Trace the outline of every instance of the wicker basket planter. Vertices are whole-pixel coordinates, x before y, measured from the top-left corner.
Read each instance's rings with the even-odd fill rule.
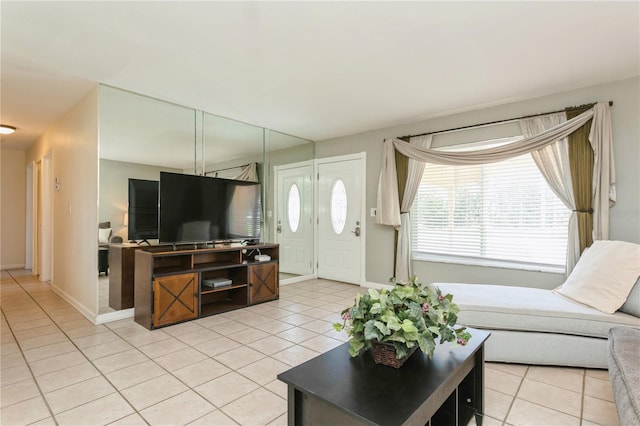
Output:
[[[410,350],[406,356],[400,359],[397,359],[394,345],[390,343],[372,342],[371,351],[373,355],[375,363],[396,368],[400,368],[411,355],[418,349],[418,345],[416,345]]]

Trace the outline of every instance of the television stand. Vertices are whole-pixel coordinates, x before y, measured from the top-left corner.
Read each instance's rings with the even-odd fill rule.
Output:
[[[129,243],[134,244],[141,245],[145,243],[150,246],[151,246],[151,243],[146,239],[144,239],[139,242],[138,242],[135,240],[130,240]]]

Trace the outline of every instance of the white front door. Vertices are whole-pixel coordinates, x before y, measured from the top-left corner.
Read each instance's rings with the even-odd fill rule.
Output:
[[[279,268],[280,272],[299,275],[306,275],[313,274],[313,210],[312,179],[313,173],[312,162],[308,164],[276,167],[277,200],[276,221],[276,240],[280,245],[280,251]]]
[[[318,277],[356,284],[364,284],[364,218],[363,213],[365,160],[363,156],[349,156],[348,159],[339,159],[317,160],[318,164]]]

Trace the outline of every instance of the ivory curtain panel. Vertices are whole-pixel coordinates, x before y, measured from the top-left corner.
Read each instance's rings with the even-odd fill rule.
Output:
[[[377,222],[384,225],[398,227],[402,225],[395,160],[395,150],[412,159],[423,162],[450,165],[481,164],[496,162],[538,150],[565,138],[592,118],[593,120],[589,139],[594,152],[593,200],[594,218],[594,239],[608,239],[608,219],[609,209],[615,200],[615,178],[610,111],[608,103],[597,103],[592,108],[577,116],[554,126],[542,132],[513,143],[497,147],[473,151],[457,152],[439,151],[417,146],[398,139],[388,139],[383,142],[383,159],[378,190],[378,211]]]

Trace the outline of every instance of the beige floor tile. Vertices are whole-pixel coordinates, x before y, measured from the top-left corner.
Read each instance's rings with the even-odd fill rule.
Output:
[[[211,328],[215,329],[222,324],[229,324],[234,322],[231,319],[226,317],[223,315],[215,315],[210,317],[202,318],[192,322],[200,326],[207,328]]]
[[[20,402],[3,408],[0,412],[0,424],[5,425],[23,425],[33,423],[37,421],[45,419],[51,415],[45,403],[41,396],[37,396],[37,397]]]
[[[536,425],[543,426],[580,426],[580,419],[577,417],[573,417],[546,407],[541,406],[522,399],[516,398],[507,418],[506,422],[511,425],[516,426],[524,425],[531,426]]]
[[[139,333],[129,337],[124,337],[126,341],[135,347],[139,347],[171,338],[171,336],[165,333],[161,330],[155,330],[147,333]]]
[[[49,324],[44,326],[32,328],[14,332],[16,338],[20,341],[36,337],[46,336],[47,335],[60,333],[60,329],[53,324]]]
[[[485,386],[488,388],[508,395],[515,396],[522,381],[522,376],[518,376],[498,370],[489,368],[485,368]]]
[[[610,380],[609,374],[608,370],[602,369],[586,369],[585,372],[586,376],[591,377],[592,377],[603,380]]]
[[[319,355],[319,352],[314,351],[310,349],[297,345],[295,345],[271,356],[275,359],[286,363],[291,366],[296,366],[309,360]]]
[[[581,394],[564,389],[555,386],[525,378],[517,396],[519,399],[523,399],[567,414],[576,417],[580,417],[581,407]]]
[[[69,338],[74,339],[78,338],[92,335],[99,334],[109,331],[107,327],[103,325],[92,325],[90,326],[82,327],[70,329],[65,331],[65,333]]]
[[[221,407],[259,388],[259,385],[254,382],[235,372],[230,373],[210,381],[193,389],[217,407]]]
[[[39,376],[70,367],[81,364],[86,362],[86,357],[80,352],[76,350],[75,351],[69,352],[49,358],[29,363],[30,368],[35,376]]]
[[[40,393],[33,379],[31,378],[5,386],[0,389],[0,408],[21,402],[39,396]]]
[[[239,342],[223,336],[211,341],[200,344],[195,346],[196,349],[212,357],[224,353],[241,346]]]
[[[157,358],[188,347],[186,344],[175,338],[172,338],[138,347],[138,349],[150,358]]]
[[[174,371],[202,361],[208,357],[206,355],[190,347],[156,358],[155,361],[157,363],[168,371]]]
[[[123,340],[118,335],[108,329],[107,331],[101,333],[84,336],[73,339],[74,343],[81,349],[85,349],[91,347],[97,346],[99,345],[110,344],[115,341],[121,342]]]
[[[125,326],[116,328],[111,330],[123,338],[126,339],[136,336],[143,335],[148,335],[153,334],[153,332],[140,325],[135,323]],[[152,343],[153,342],[148,342],[145,344]]]
[[[225,336],[229,336],[238,332],[242,330],[246,330],[250,327],[245,324],[241,323],[232,321],[228,321],[220,325],[213,326],[208,328],[221,335]]]
[[[344,343],[339,340],[323,335],[319,335],[308,340],[301,342],[300,345],[321,353],[328,351]]]
[[[232,426],[238,424],[235,422],[220,410],[216,410],[200,418],[195,420],[188,425],[190,426]]]
[[[88,362],[80,364],[50,373],[39,376],[36,379],[42,392],[46,394],[55,390],[87,380],[100,375],[99,371],[92,365]]]
[[[60,425],[82,425],[86,426],[93,425],[102,425],[110,423],[127,416],[134,412],[133,408],[126,402],[122,396],[117,393],[114,393],[109,395],[79,406],[72,409],[56,415],[56,419]]]
[[[265,338],[248,344],[248,346],[263,353],[267,355],[271,355],[294,345],[294,343],[276,336],[269,336]]]
[[[584,394],[588,396],[612,402],[614,402],[614,398],[611,383],[607,380],[603,380],[590,376],[586,376],[585,381]]]
[[[95,346],[87,347],[81,351],[91,360],[95,360],[115,354],[130,350],[134,347],[123,340],[118,339],[111,342],[100,344]]]
[[[44,336],[34,337],[30,339],[19,340],[20,346],[24,352],[30,349],[39,348],[39,347],[51,345],[55,343],[66,342],[70,340],[60,331],[52,334],[48,334]]]
[[[16,342],[12,342],[10,343],[0,344],[0,354],[5,355],[17,353],[20,353],[20,349]]]
[[[136,349],[130,349],[130,350],[94,360],[93,362],[96,367],[104,374],[123,369],[149,360],[147,356],[143,354]]]
[[[256,325],[255,328],[266,332],[272,334],[278,333],[295,327],[294,325],[282,321],[276,320],[271,320],[265,322],[261,324]]]
[[[190,390],[185,392],[147,408],[140,413],[144,419],[152,425],[184,425],[207,414],[215,410],[214,406],[193,391]]]
[[[269,334],[263,331],[253,328],[249,328],[244,330],[239,331],[239,332],[228,335],[228,337],[242,344],[247,345],[258,340],[263,339],[269,336]]]
[[[204,328],[198,324],[194,321],[189,321],[191,322],[187,322],[164,328],[163,331],[168,334],[175,337],[181,335],[193,332],[202,330]]]
[[[620,423],[614,403],[595,398],[585,395],[583,405],[583,418],[592,422],[604,425],[616,425]]]
[[[61,323],[60,324],[57,320],[58,325],[62,330],[66,331],[78,328],[81,328],[93,326],[95,325],[86,319],[86,318],[83,317],[72,321]]]
[[[245,346],[242,346],[235,349],[220,354],[215,356],[214,359],[220,362],[230,368],[236,370],[265,357],[264,354],[255,350]]]
[[[292,324],[296,326],[300,326],[304,324],[306,324],[310,322],[315,321],[315,318],[310,316],[305,315],[302,313],[295,313],[291,315],[280,319],[281,321],[286,322]]]
[[[340,341],[344,343],[349,341],[349,337],[346,332],[343,331],[339,332],[333,329],[329,331],[324,333],[323,335]]]
[[[183,334],[178,335],[177,338],[188,345],[193,346],[213,340],[221,336],[219,334],[208,329],[200,327],[199,330]]]
[[[284,363],[268,357],[248,365],[236,371],[237,372],[261,385],[265,385],[270,382],[276,379],[278,374],[290,369],[290,366]]]
[[[109,423],[109,426],[138,426],[146,424],[145,420],[136,412],[120,419],[119,419],[112,423]]]
[[[529,366],[520,364],[501,363],[491,362],[485,362],[485,368],[489,368],[507,373],[518,376],[524,376]]]
[[[309,330],[304,329],[299,327],[295,327],[276,334],[277,336],[295,343],[300,343],[304,341],[308,340],[314,337],[318,336],[318,334]]]
[[[513,401],[514,397],[491,389],[485,389],[485,414],[503,421],[506,417],[510,407]]]
[[[3,353],[0,357],[0,367],[3,371],[8,368],[16,367],[26,365],[26,362],[21,352],[17,352],[5,355]]]
[[[316,319],[316,320],[303,324],[299,327],[323,334],[333,330],[333,326],[330,322],[322,320]]]
[[[222,364],[212,359],[206,359],[201,361],[174,371],[171,373],[192,388],[230,372],[231,370]]]
[[[287,426],[288,424],[288,418],[287,413],[285,413],[280,416],[268,424],[267,426]]]
[[[24,355],[28,363],[52,357],[77,350],[75,346],[69,341],[61,342],[24,351]]]
[[[258,313],[247,313],[247,314],[238,319],[238,321],[249,326],[251,328],[255,328],[259,324],[263,323],[271,319]],[[243,309],[239,311],[244,311]]]
[[[582,392],[584,373],[584,369],[561,368],[557,367],[535,366],[530,366],[527,372],[526,378],[552,385],[576,392]]]
[[[287,399],[288,397],[288,388],[287,384],[286,384],[277,379],[265,385],[264,386],[264,387],[282,398]]]
[[[135,409],[139,411],[150,406],[183,392],[189,389],[188,387],[170,374],[166,374],[126,389],[121,392],[124,397],[133,405]]]
[[[2,372],[0,384],[3,388],[32,378],[31,371],[30,373],[29,369],[26,364],[1,370]]]
[[[30,424],[29,426],[58,426],[55,421],[52,417],[47,417],[47,418],[40,420]]]
[[[286,400],[263,388],[260,388],[221,408],[221,410],[239,423],[245,425],[261,425],[266,424],[274,420],[287,411],[287,405]]]
[[[166,373],[166,371],[152,361],[146,361],[141,363],[119,370],[106,374],[107,379],[117,388],[121,390],[138,384],[162,375]]]
[[[108,383],[102,375],[52,392],[46,393],[45,397],[54,414],[57,414],[116,392],[115,388]]]

